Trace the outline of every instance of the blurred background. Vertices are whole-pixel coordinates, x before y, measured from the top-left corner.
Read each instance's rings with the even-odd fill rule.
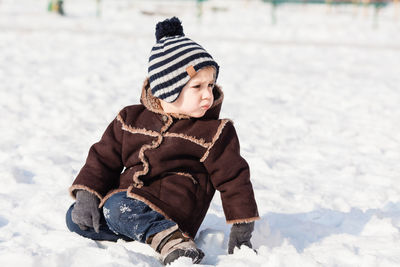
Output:
[[[150,47],[155,43],[154,30],[156,22],[176,15],[182,20],[186,34],[210,50],[228,71],[234,66],[238,71],[242,68],[251,68],[266,71],[272,70],[282,74],[309,72],[307,66],[301,67],[306,61],[318,70],[317,64],[321,64],[320,72],[327,76],[323,61],[315,60],[314,54],[320,51],[327,56],[331,50],[342,51],[352,48],[352,53],[390,53],[398,56],[400,45],[400,0],[136,0],[0,0],[0,78],[3,82],[3,87],[19,87],[14,83],[28,83],[34,86],[44,83],[60,86],[67,86],[68,82],[85,84],[85,79],[101,79],[110,79],[113,84],[108,84],[104,81],[98,81],[98,86],[131,88],[146,75],[147,59]],[[288,51],[284,57],[294,55],[288,63],[282,63],[282,57],[272,62],[269,54],[282,49]],[[374,73],[392,69],[391,64],[371,71]],[[350,56],[343,56],[339,60],[350,60]],[[221,81],[230,82],[224,80],[226,72],[222,72]],[[352,65],[351,70],[357,70],[358,66]],[[135,100],[133,94],[129,101]],[[46,89],[49,84],[42,84]],[[231,76],[229,80],[236,78]]]

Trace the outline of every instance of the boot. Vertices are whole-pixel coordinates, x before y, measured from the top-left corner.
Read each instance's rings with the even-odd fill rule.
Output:
[[[166,265],[172,262],[181,257],[188,257],[192,259],[192,263],[196,264],[200,262],[204,256],[204,254],[201,250],[197,248],[193,240],[184,234],[179,230],[177,224],[175,226],[160,232],[149,238],[146,242],[147,243],[162,256],[162,262]]]

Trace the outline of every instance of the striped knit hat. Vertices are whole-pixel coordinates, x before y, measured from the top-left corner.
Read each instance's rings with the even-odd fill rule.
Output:
[[[153,47],[150,55],[149,62],[148,72],[151,91],[154,96],[167,102],[174,102],[179,96],[183,88],[190,79],[195,75],[197,71],[210,65],[216,69],[216,79],[218,75],[219,67],[210,54],[208,54],[204,48],[184,35],[181,22],[178,18],[174,17],[160,22],[156,26],[156,36],[157,42]]]

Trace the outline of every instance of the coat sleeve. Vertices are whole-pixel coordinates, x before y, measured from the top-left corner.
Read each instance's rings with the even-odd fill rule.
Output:
[[[230,121],[222,121],[220,126],[213,141],[212,146],[207,153],[204,164],[210,175],[213,186],[220,192],[223,207],[227,223],[241,223],[254,221],[259,219],[258,211],[250,178],[250,172],[248,164],[241,156],[239,142],[234,126]]]
[[[81,189],[86,190],[96,195],[101,200],[106,195],[109,190],[116,187],[121,173],[123,169],[123,164],[121,156],[122,150],[122,145],[123,131],[121,127],[122,126],[120,120],[124,114],[124,110],[122,110],[118,116],[110,123],[99,141],[91,146],[85,163],[69,190],[72,197],[75,198],[76,190]]]

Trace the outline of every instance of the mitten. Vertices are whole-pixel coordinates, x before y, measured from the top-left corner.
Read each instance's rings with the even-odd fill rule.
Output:
[[[93,194],[87,191],[83,190],[79,190],[76,194],[76,202],[74,206],[72,211],[71,216],[72,221],[78,225],[81,230],[87,230],[89,226],[94,229],[96,233],[99,233],[100,221],[100,212],[98,207],[99,205],[99,198]]]
[[[241,245],[245,245],[249,247],[250,248],[252,248],[252,245],[250,241],[254,227],[254,222],[250,222],[252,223],[244,223],[234,224],[231,229],[228,247],[228,252],[229,254],[233,254],[234,248],[236,247],[240,248]]]

